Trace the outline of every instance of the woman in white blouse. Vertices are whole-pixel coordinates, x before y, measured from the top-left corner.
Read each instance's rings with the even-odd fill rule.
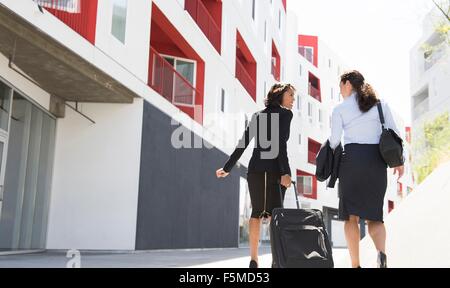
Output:
[[[386,234],[383,218],[383,210],[384,198],[387,186],[387,165],[382,158],[379,149],[379,143],[382,130],[377,107],[378,99],[373,89],[365,80],[362,74],[355,70],[341,74],[340,91],[344,99],[342,103],[335,107],[332,113],[332,123],[330,141],[331,148],[336,148],[341,141],[342,133],[344,137],[344,150],[339,169],[339,218],[345,221],[345,233],[353,268],[360,268],[359,253],[359,243],[360,239],[359,222],[360,218],[367,221],[370,235],[378,252],[378,267],[385,268],[387,264],[385,248]],[[400,136],[389,107],[385,101],[381,101],[387,128],[391,128]],[[394,169],[394,173],[398,173],[399,179],[403,174],[403,166]]]

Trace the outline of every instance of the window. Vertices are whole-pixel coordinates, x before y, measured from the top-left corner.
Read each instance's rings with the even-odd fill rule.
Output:
[[[299,68],[299,75],[302,76],[302,66],[300,63]]]
[[[312,104],[310,103],[308,103],[308,115],[311,119],[312,115]]]
[[[331,130],[332,123],[332,119],[330,115],[329,118],[329,126]]]
[[[303,135],[299,134],[299,145],[303,144],[302,143],[302,136]]]
[[[329,59],[328,63],[329,61],[329,68],[331,68],[332,64],[331,59]]]
[[[127,0],[114,0],[113,6],[112,25],[111,32],[113,36],[123,43],[125,43],[126,24],[127,10]]]
[[[314,63],[313,58],[314,60],[314,49],[313,47],[303,46],[299,46],[299,53],[304,57],[311,63]]]
[[[331,100],[333,100],[334,94],[334,90],[335,89],[331,88],[331,93],[330,95],[331,97],[330,96]]]
[[[225,112],[225,90],[223,89],[221,89],[220,107],[220,111],[223,112]]]
[[[12,89],[2,82],[0,80],[0,129],[7,131],[8,129],[10,116],[10,112],[11,98]]]
[[[279,25],[279,30],[281,30],[281,10],[279,10],[279,18],[278,16],[279,20],[278,18],[279,22],[278,25],[279,23],[278,27]]]
[[[43,7],[54,9],[67,12],[70,13],[80,13],[80,0],[57,0],[59,1],[51,0],[34,0],[36,3]]]
[[[300,104],[301,100],[301,99],[299,95],[297,95],[297,108],[300,112],[301,108],[301,102]]]
[[[264,26],[264,41],[266,44],[267,40],[267,21],[265,21]]]
[[[297,178],[299,194],[303,195],[307,195],[312,196],[313,192],[312,185],[313,177],[311,176],[298,176]]]
[[[323,116],[323,113],[321,109],[319,109],[319,122],[322,123],[323,122],[323,118],[322,120]]]
[[[256,14],[256,0],[252,0],[252,19],[255,20]]]
[[[169,62],[181,76],[183,76],[191,85],[195,87],[194,83],[195,83],[194,78],[195,66],[195,62],[178,59],[170,56],[163,56],[165,60]]]

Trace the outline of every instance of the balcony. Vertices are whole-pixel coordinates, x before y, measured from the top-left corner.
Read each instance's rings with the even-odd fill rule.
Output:
[[[166,60],[152,47],[150,49],[150,65],[149,86],[151,87],[171,103],[177,106],[195,107],[196,96],[200,94],[198,90],[185,78]]]
[[[70,27],[88,41],[93,44],[95,44],[96,23],[97,13],[97,0],[32,0],[35,2]]]
[[[429,99],[427,98],[421,102],[413,107],[413,120],[415,120],[419,118],[427,112],[429,111]]]
[[[310,84],[312,83],[309,83],[308,87],[308,91],[309,95],[319,101],[321,101],[321,94],[320,90],[315,87]]]
[[[220,55],[221,51],[221,29],[212,16],[208,9],[202,1],[203,0],[185,0],[185,9],[191,16],[205,35],[209,40],[213,46],[218,52]],[[216,1],[213,5],[220,5],[222,4]],[[219,11],[221,17],[221,5]]]
[[[238,59],[236,61],[236,77],[240,82],[246,90],[252,97],[254,99],[256,99],[256,84],[252,77],[250,75],[245,68],[242,62]]]
[[[308,163],[315,165],[316,163],[316,153],[312,151],[308,151]]]
[[[274,62],[273,60],[272,62],[271,69],[271,73],[273,76],[275,80],[280,81],[280,72],[277,66]]]

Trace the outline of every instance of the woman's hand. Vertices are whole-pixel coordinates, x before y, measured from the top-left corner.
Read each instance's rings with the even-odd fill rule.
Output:
[[[398,171],[398,176],[397,180],[398,180],[403,176],[404,172],[404,166],[402,165],[403,166],[395,167],[393,172],[394,176]]]
[[[217,170],[216,173],[217,178],[224,178],[228,176],[230,174],[226,172],[222,169],[224,168],[221,168]]]
[[[292,182],[291,178],[289,174],[287,174],[282,176],[281,175],[281,179],[280,184],[287,188],[289,188],[291,186],[291,182]]]

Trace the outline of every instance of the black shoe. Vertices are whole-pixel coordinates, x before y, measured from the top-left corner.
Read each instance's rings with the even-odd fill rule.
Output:
[[[387,268],[387,258],[386,254],[380,251],[378,254],[378,268]]]
[[[258,268],[258,264],[255,260],[251,260],[249,266],[249,268]]]

